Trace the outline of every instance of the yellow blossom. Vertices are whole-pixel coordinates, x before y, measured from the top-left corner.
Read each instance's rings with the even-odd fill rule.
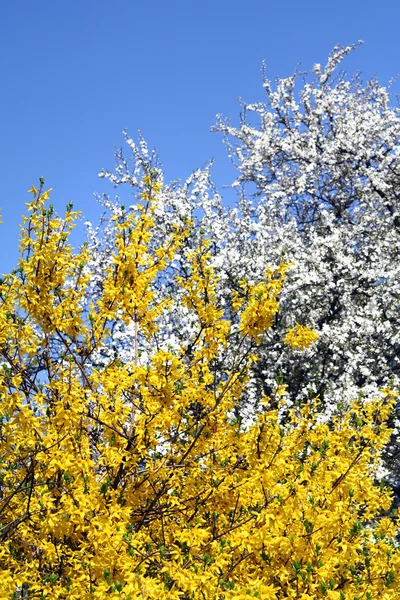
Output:
[[[285,344],[289,345],[293,349],[298,349],[303,350],[309,348],[314,343],[315,343],[319,336],[318,336],[317,332],[297,323],[294,328],[289,329],[284,339]]]

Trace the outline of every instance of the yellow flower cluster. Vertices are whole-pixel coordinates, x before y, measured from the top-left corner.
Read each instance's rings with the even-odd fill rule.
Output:
[[[285,427],[280,424],[278,410],[265,410],[245,432],[229,416],[245,392],[250,362],[257,359],[258,342],[276,314],[285,265],[256,285],[243,284],[242,294],[232,297],[232,313],[239,331],[233,359],[224,360],[234,327],[218,303],[217,278],[211,266],[207,242],[202,240],[198,248],[185,248],[186,231],[175,231],[161,248],[154,247],[152,225],[159,187],[147,177],[143,201],[136,213],[123,214],[116,222],[116,254],[111,268],[105,275],[101,297],[86,311],[83,299],[89,282],[83,266],[89,257],[86,249],[74,254],[67,242],[75,214],[68,210],[64,219],[56,218],[44,202],[47,194],[33,188],[34,198],[22,230],[20,268],[0,284],[0,349],[3,361],[0,376],[0,599],[18,598],[59,600],[247,600],[252,597],[264,600],[394,600],[400,597],[400,554],[396,545],[396,520],[388,514],[392,498],[388,489],[374,484],[381,451],[391,435],[385,424],[395,399],[387,389],[382,400],[363,405],[358,402],[328,425],[320,423],[316,406],[290,412]],[[190,353],[158,350],[156,346],[147,364],[125,364],[116,357],[103,367],[94,367],[89,358],[110,336],[117,317],[136,324],[139,334],[152,341],[157,317],[169,308],[169,301],[155,303],[151,282],[165,269],[177,250],[186,256],[188,277],[178,280],[184,304],[197,323]],[[302,340],[293,347],[307,347],[316,334],[297,328],[290,339]]]
[[[298,349],[303,350],[308,348],[317,341],[318,335],[316,331],[312,330],[305,326],[298,324],[296,324],[294,328],[289,329],[283,341],[293,349]]]

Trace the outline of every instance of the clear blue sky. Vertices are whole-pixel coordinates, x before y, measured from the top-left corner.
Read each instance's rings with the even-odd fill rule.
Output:
[[[163,1],[107,0],[16,0],[2,3],[0,30],[1,97],[1,183],[0,202],[4,222],[0,230],[0,272],[11,270],[17,258],[18,224],[28,198],[26,190],[44,174],[47,186],[53,188],[52,200],[59,212],[70,201],[94,222],[100,213],[92,192],[109,191],[104,181],[96,178],[100,168],[113,168],[113,149],[123,143],[122,130],[126,127],[133,138],[140,128],[149,144],[157,147],[168,179],[184,178],[210,158],[215,157],[214,179],[219,186],[230,183],[232,173],[220,136],[209,131],[218,112],[238,123],[238,96],[250,102],[262,99],[261,62],[266,59],[269,77],[290,75],[299,61],[307,68],[317,61],[323,63],[336,43],[347,45],[363,38],[365,44],[346,59],[346,71],[362,70],[366,78],[376,74],[383,85],[400,72],[399,32],[400,6],[397,0],[332,0],[328,2],[321,0],[253,0],[246,6],[242,0]]]

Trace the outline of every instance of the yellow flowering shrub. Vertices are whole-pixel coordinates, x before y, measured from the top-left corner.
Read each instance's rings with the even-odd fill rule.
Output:
[[[390,435],[385,423],[394,404],[393,394],[386,389],[381,399],[363,405],[358,402],[327,425],[319,420],[318,403],[289,411],[284,428],[265,397],[265,409],[246,431],[231,418],[232,409],[245,391],[250,365],[257,361],[260,336],[272,325],[286,268],[267,273],[264,282],[243,285],[242,295],[233,294],[232,309],[237,318],[233,324],[218,301],[217,284],[205,238],[197,248],[183,249],[188,231],[176,229],[159,249],[152,242],[152,225],[159,187],[149,176],[141,207],[118,218],[113,265],[104,275],[101,298],[88,307],[83,301],[91,274],[86,272],[87,248],[74,253],[67,240],[76,216],[70,207],[62,220],[45,204],[49,193],[32,188],[33,198],[22,228],[19,269],[3,279],[0,286],[0,348],[2,359],[0,378],[0,598],[175,600],[283,599],[384,600],[399,598],[400,555],[396,545],[396,521],[390,514],[391,491],[374,483],[381,452]],[[189,353],[156,348],[146,362],[123,363],[116,357],[103,367],[95,367],[90,357],[110,338],[116,318],[135,323],[137,335],[152,340],[158,316],[169,309],[169,300],[155,303],[151,282],[161,275],[176,251],[185,252],[188,276],[178,281],[186,309],[197,318],[198,328]],[[306,348],[315,338],[298,327],[287,343]],[[237,337],[234,355],[225,363],[217,361],[234,333]],[[284,396],[284,385],[277,391]]]

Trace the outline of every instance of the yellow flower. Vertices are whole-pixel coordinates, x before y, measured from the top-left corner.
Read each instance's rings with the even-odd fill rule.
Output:
[[[34,197],[36,197],[38,193],[38,191],[33,184],[32,184],[31,188],[28,191],[28,193],[33,193]]]

